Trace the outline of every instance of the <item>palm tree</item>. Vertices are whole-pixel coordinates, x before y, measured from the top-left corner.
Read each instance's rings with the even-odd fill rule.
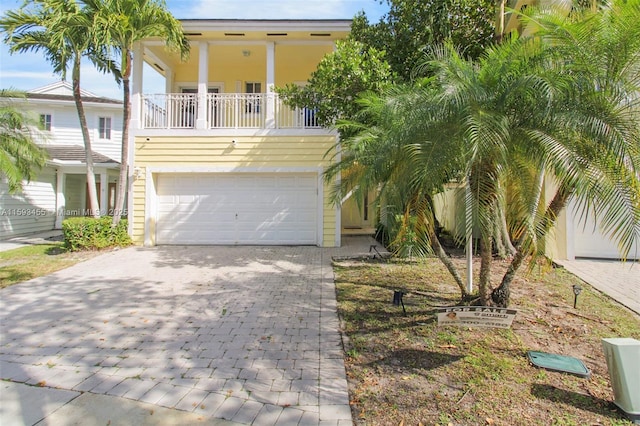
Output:
[[[53,67],[53,71],[65,80],[69,66],[71,65],[73,94],[81,127],[85,149],[87,171],[86,176],[91,210],[94,217],[99,217],[100,213],[96,189],[91,143],[80,91],[80,64],[83,57],[89,58],[100,71],[110,70],[116,72],[111,62],[107,60],[104,50],[100,50],[100,46],[91,44],[92,20],[77,0],[37,0],[27,3],[17,11],[8,11],[0,20],[0,29],[5,33],[4,42],[9,45],[11,53],[33,51],[42,52]]]
[[[595,14],[590,10],[568,18],[552,14],[531,16],[541,27],[545,20],[550,32],[538,33],[545,37],[555,34],[552,44],[541,38],[510,38],[491,48],[477,61],[466,60],[449,45],[436,50],[427,65],[431,77],[413,87],[397,89],[383,97],[372,95],[364,100],[364,114],[378,124],[362,130],[358,137],[346,141],[347,155],[328,172],[331,177],[344,170],[346,177],[337,193],[357,187],[364,191],[382,183],[383,189],[391,187],[404,197],[404,210],[418,218],[416,228],[423,233],[434,225],[429,199],[442,190],[443,184],[452,180],[468,183],[467,205],[473,206],[474,220],[480,230],[481,263],[478,302],[487,305],[508,306],[512,278],[529,255],[540,255],[545,237],[553,226],[558,215],[572,197],[587,211],[603,214],[603,222],[625,251],[640,238],[640,124],[638,120],[638,83],[640,64],[640,13],[635,0]],[[492,251],[497,229],[502,229],[502,212],[508,221],[511,240],[516,251],[506,273],[496,288],[491,283]],[[554,184],[556,189],[551,196],[544,197],[545,180]],[[501,206],[507,198],[510,202],[506,211]]]
[[[21,190],[23,180],[29,181],[35,177],[37,171],[44,166],[47,158],[46,151],[38,146],[34,140],[39,136],[34,133],[37,123],[22,111],[12,104],[11,100],[25,97],[25,93],[13,90],[1,89],[0,94],[0,170],[7,180],[10,194]]]
[[[120,67],[123,86],[124,105],[120,176],[113,220],[113,226],[117,225],[121,217],[127,185],[129,148],[129,130],[131,110],[130,91],[130,80],[132,69],[132,53],[136,42],[149,37],[159,37],[166,41],[167,46],[178,50],[185,60],[189,52],[189,43],[183,32],[181,23],[166,9],[166,3],[162,0],[84,0],[85,5],[94,18],[94,26],[99,29],[93,43],[109,47],[115,50],[121,58]]]

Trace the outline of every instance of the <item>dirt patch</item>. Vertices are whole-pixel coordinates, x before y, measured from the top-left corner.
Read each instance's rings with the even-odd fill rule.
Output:
[[[510,330],[448,327],[438,327],[434,307],[456,305],[458,298],[457,287],[437,258],[418,262],[391,261],[387,263],[359,261],[343,261],[336,264],[339,308],[346,337],[347,369],[354,420],[361,425],[482,425],[581,425],[630,424],[613,405],[613,395],[601,341],[605,337],[632,337],[640,339],[640,318],[564,270],[547,265],[536,265],[531,272],[519,274],[513,284],[510,308],[519,310]],[[582,360],[592,374],[588,379],[537,368],[530,364],[526,355],[529,350],[572,356]],[[409,292],[403,299],[408,314],[392,303],[394,288]],[[497,282],[507,266],[507,262],[495,261],[493,282]],[[583,287],[574,310],[573,284]],[[458,258],[454,261],[464,271],[464,259]]]

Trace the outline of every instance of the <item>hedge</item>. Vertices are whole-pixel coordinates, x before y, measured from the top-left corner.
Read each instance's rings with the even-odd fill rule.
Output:
[[[112,227],[112,217],[104,216],[99,218],[87,217],[75,217],[64,220],[62,224],[64,238],[66,248],[71,251],[88,250],[97,250],[112,247],[119,247],[131,245],[132,242],[127,232],[128,227],[128,223],[126,219],[121,219],[117,227]]]

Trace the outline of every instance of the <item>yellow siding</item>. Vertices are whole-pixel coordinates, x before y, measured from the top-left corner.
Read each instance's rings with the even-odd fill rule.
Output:
[[[323,57],[327,54],[333,52],[333,46],[327,45],[307,46],[309,45],[276,45],[276,56],[277,60],[275,66],[276,86],[283,86],[289,83],[307,81]]]
[[[235,137],[154,137],[140,137],[135,139],[135,166],[140,169],[142,176],[134,182],[133,207],[134,214],[133,229],[133,240],[140,245],[144,242],[145,216],[145,175],[147,167],[198,168],[213,167],[240,168],[244,171],[259,172],[258,167],[304,168],[309,169],[324,168],[329,164],[330,158],[324,156],[334,145],[336,141],[335,136]],[[336,207],[329,202],[330,185],[324,184],[323,246],[331,246],[335,245]],[[151,236],[155,234],[154,223],[148,224]],[[232,139],[236,139],[236,147],[231,143]]]
[[[224,83],[224,93],[237,93],[237,82],[241,83],[240,92],[245,92],[244,82],[262,82],[262,92],[266,92],[266,48],[265,44],[257,45],[210,45],[209,49],[208,82]],[[289,83],[304,81],[308,79],[324,55],[333,51],[333,46],[324,44],[312,45],[275,45],[275,82],[277,86],[283,86]],[[176,65],[174,72],[175,91],[182,87],[195,87],[198,80],[198,71],[199,55],[198,48],[193,48],[188,62]]]

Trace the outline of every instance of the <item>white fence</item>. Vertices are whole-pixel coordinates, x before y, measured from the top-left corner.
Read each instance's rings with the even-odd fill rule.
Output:
[[[307,108],[291,108],[284,104],[276,94],[208,93],[206,99],[206,116],[207,128],[212,129],[266,128],[301,129],[310,128],[320,128],[315,110]],[[198,117],[199,98],[197,94],[163,94],[143,95],[142,122],[145,129],[183,129],[196,128],[196,121]]]

